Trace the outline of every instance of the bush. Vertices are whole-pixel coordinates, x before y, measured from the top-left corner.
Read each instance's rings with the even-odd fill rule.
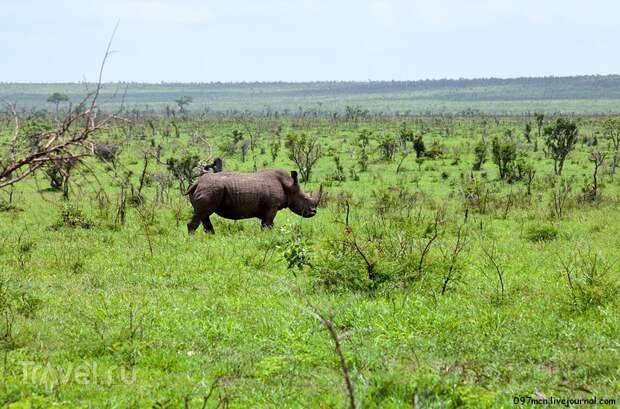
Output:
[[[359,134],[357,143],[358,147],[357,161],[360,167],[360,172],[367,172],[370,158],[369,156],[370,142],[370,138],[373,133],[363,128]]]
[[[416,153],[416,158],[420,158],[424,156],[426,151],[426,150],[422,135],[418,134],[415,138],[413,142],[413,146]]]
[[[79,228],[88,229],[94,226],[94,223],[88,217],[84,215],[81,209],[76,205],[66,203],[61,210],[60,219],[54,227],[60,227]]]
[[[517,148],[515,143],[508,138],[501,139],[497,137],[495,137],[492,143],[493,162],[497,165],[501,179],[506,180],[510,178],[513,165],[517,157]]]
[[[346,177],[344,169],[341,163],[340,156],[336,155],[333,157],[336,168],[335,171],[331,176],[331,180],[335,181],[339,181],[341,182],[346,180]]]
[[[543,242],[555,240],[558,236],[558,232],[557,228],[551,225],[536,225],[528,228],[526,234],[526,239],[532,242]]]
[[[383,135],[379,140],[379,147],[381,151],[383,159],[387,161],[392,161],[398,146],[398,142],[396,138],[392,135]]]
[[[368,276],[363,260],[350,253],[344,257],[341,257],[335,252],[339,250],[334,249],[331,251],[327,251],[320,253],[312,270],[312,274],[322,287],[330,291],[369,291],[374,287],[373,282]]]
[[[563,262],[563,275],[565,276],[571,300],[570,301],[573,308],[582,312],[594,307],[602,306],[615,299],[615,295],[618,287],[612,276],[613,264],[604,258],[601,254],[591,251],[585,253],[575,250],[573,260]]]
[[[287,268],[290,270],[302,270],[304,266],[310,266],[311,254],[301,235],[294,235],[289,243],[288,242],[284,250],[283,256],[287,263]]]
[[[484,141],[480,140],[476,145],[474,149],[475,160],[471,170],[479,171],[484,163],[486,162],[487,154],[487,147]]]
[[[424,156],[430,159],[437,159],[442,157],[444,153],[444,147],[437,141],[433,141],[429,149],[425,152]]]
[[[166,162],[166,166],[171,175],[173,175],[179,182],[182,189],[191,184],[197,171],[196,170],[200,165],[200,158],[196,155],[188,154],[179,158],[170,157]]]
[[[114,167],[116,164],[116,162],[120,153],[120,149],[118,144],[112,143],[96,143],[93,148],[94,154],[97,159],[105,163],[111,163]]]

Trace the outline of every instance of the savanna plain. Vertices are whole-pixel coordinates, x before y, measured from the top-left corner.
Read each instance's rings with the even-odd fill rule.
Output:
[[[429,115],[386,115],[351,107],[339,115],[220,114],[185,111],[182,106],[164,115],[132,113],[113,120],[90,137],[91,154],[72,161],[50,162],[19,183],[0,189],[0,401],[9,408],[78,407],[216,408],[223,407],[509,408],[530,405],[514,402],[515,397],[610,399],[604,407],[614,407],[620,398],[620,304],[618,300],[620,232],[620,176],[616,174],[620,120],[610,115],[543,114],[499,115],[478,113]],[[283,209],[271,229],[262,229],[257,219],[233,221],[211,216],[216,233],[188,235],[186,225],[193,209],[183,192],[198,176],[202,166],[222,157],[225,171],[249,172],[266,168],[298,170],[303,190],[315,194],[324,188],[316,217],[305,219]],[[36,147],[40,133],[58,126],[55,115],[65,115],[61,112],[21,114],[18,137],[21,150]],[[8,155],[15,129],[12,117],[7,113],[0,124],[1,153]]]

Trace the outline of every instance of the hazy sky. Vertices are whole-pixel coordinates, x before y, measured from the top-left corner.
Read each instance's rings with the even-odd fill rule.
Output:
[[[116,23],[120,23],[113,45],[115,52],[104,72],[104,81],[163,81],[211,81],[400,80],[434,78],[497,77],[619,73],[620,0],[608,0],[290,0],[218,1],[202,0],[0,0],[0,81],[45,82],[94,80],[108,39]]]

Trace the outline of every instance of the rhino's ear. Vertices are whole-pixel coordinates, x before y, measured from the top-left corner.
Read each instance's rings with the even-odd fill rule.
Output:
[[[217,173],[222,171],[223,167],[223,163],[221,158],[216,158],[213,164],[214,173]]]
[[[297,171],[293,170],[292,172],[291,170],[291,176],[293,179],[294,185],[298,185],[298,175]]]

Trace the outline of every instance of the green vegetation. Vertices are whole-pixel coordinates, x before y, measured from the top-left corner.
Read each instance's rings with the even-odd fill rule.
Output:
[[[181,116],[149,116],[115,121],[91,136],[93,157],[59,169],[62,185],[54,189],[54,174],[44,171],[0,191],[0,402],[11,408],[58,407],[144,407],[167,408],[266,407],[333,407],[408,408],[511,408],[515,396],[620,398],[620,315],[618,250],[620,243],[620,180],[612,174],[615,122],[604,117],[582,116],[565,121],[553,115],[500,117],[472,114],[465,116],[377,117],[353,108],[348,116],[204,116],[190,110]],[[279,213],[272,230],[261,230],[258,220],[232,221],[213,216],[216,234],[187,236],[186,224],[192,208],[181,192],[214,157],[223,157],[225,170],[250,171],[270,166],[303,171],[306,192],[324,188],[323,200],[315,218],[303,219],[286,210]],[[559,176],[545,138],[574,134],[550,130],[559,126],[577,131]],[[54,117],[34,115],[21,117],[20,148],[41,142],[35,128],[53,129]],[[0,170],[5,162],[13,129],[8,117],[0,121]],[[49,96],[49,86],[24,86]],[[204,103],[195,95],[192,110]],[[148,95],[149,86],[135,86]]]

